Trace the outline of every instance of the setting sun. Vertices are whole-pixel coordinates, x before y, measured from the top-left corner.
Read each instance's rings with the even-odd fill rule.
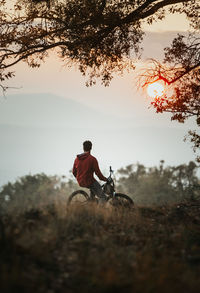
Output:
[[[163,95],[164,91],[164,87],[161,83],[157,82],[155,82],[150,84],[149,84],[147,88],[147,92],[149,96],[155,98],[153,97],[158,97]]]

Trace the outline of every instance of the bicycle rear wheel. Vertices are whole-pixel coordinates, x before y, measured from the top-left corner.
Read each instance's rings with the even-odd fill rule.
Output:
[[[116,193],[110,200],[109,198],[109,204],[113,206],[113,207],[120,208],[120,207],[125,208],[133,208],[134,204],[133,200],[128,196],[124,194],[120,193]]]
[[[83,205],[87,204],[87,203],[89,199],[89,195],[83,190],[76,190],[78,191],[74,191],[69,197],[67,203],[67,205],[79,206],[83,206]]]

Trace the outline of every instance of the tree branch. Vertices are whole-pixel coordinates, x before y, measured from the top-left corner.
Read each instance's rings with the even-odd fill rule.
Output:
[[[3,64],[4,66],[3,65],[0,69],[6,69],[14,65],[15,65],[22,60],[25,59],[30,56],[37,53],[41,53],[45,51],[49,50],[58,46],[63,46],[61,45],[67,46],[67,42],[59,42],[46,46],[44,46],[40,49],[32,51],[34,52],[29,52],[24,55],[20,57],[15,61],[7,65]],[[42,47],[38,45],[38,46],[29,47],[28,49],[21,52],[14,53],[17,55],[18,53],[18,55],[23,53],[31,49],[36,49],[40,47]]]
[[[141,19],[144,19],[154,14],[161,8],[163,8],[169,5],[181,3],[187,2],[191,2],[191,0],[164,0],[157,3],[152,7],[150,9],[143,13],[141,13],[144,9],[148,8],[149,5],[155,3],[153,2],[157,2],[157,0],[147,0],[146,2],[128,15],[121,21],[122,24],[127,23]]]
[[[166,78],[165,80],[169,85],[176,82],[176,81],[180,79],[185,75],[186,75],[192,71],[200,66],[200,62],[195,65],[191,67],[186,70],[181,74],[177,77],[171,80],[172,81],[167,81],[167,80]],[[163,78],[160,79],[163,79],[164,80]]]

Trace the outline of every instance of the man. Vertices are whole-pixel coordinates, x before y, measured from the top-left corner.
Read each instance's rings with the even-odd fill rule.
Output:
[[[91,148],[92,150],[92,145],[91,141],[86,141],[84,142],[83,143],[83,147],[84,153],[77,155],[77,156],[74,162],[73,169],[73,174],[76,178],[80,186],[83,187],[89,188],[92,192],[100,198],[101,203],[105,202],[106,198],[101,186],[95,179],[93,175],[96,174],[100,180],[105,181],[107,181],[107,178],[103,176],[99,168],[97,159],[93,156],[90,154]]]

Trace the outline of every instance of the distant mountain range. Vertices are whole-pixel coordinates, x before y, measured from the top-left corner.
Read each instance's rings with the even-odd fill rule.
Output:
[[[78,102],[70,99],[64,98],[50,94],[29,94],[25,95],[15,95],[6,97],[5,99],[1,98],[0,105],[0,124],[6,124],[22,126],[43,127],[52,127],[89,128],[102,128],[102,123],[108,127],[119,127],[121,123],[118,118],[113,116],[111,117]]]

